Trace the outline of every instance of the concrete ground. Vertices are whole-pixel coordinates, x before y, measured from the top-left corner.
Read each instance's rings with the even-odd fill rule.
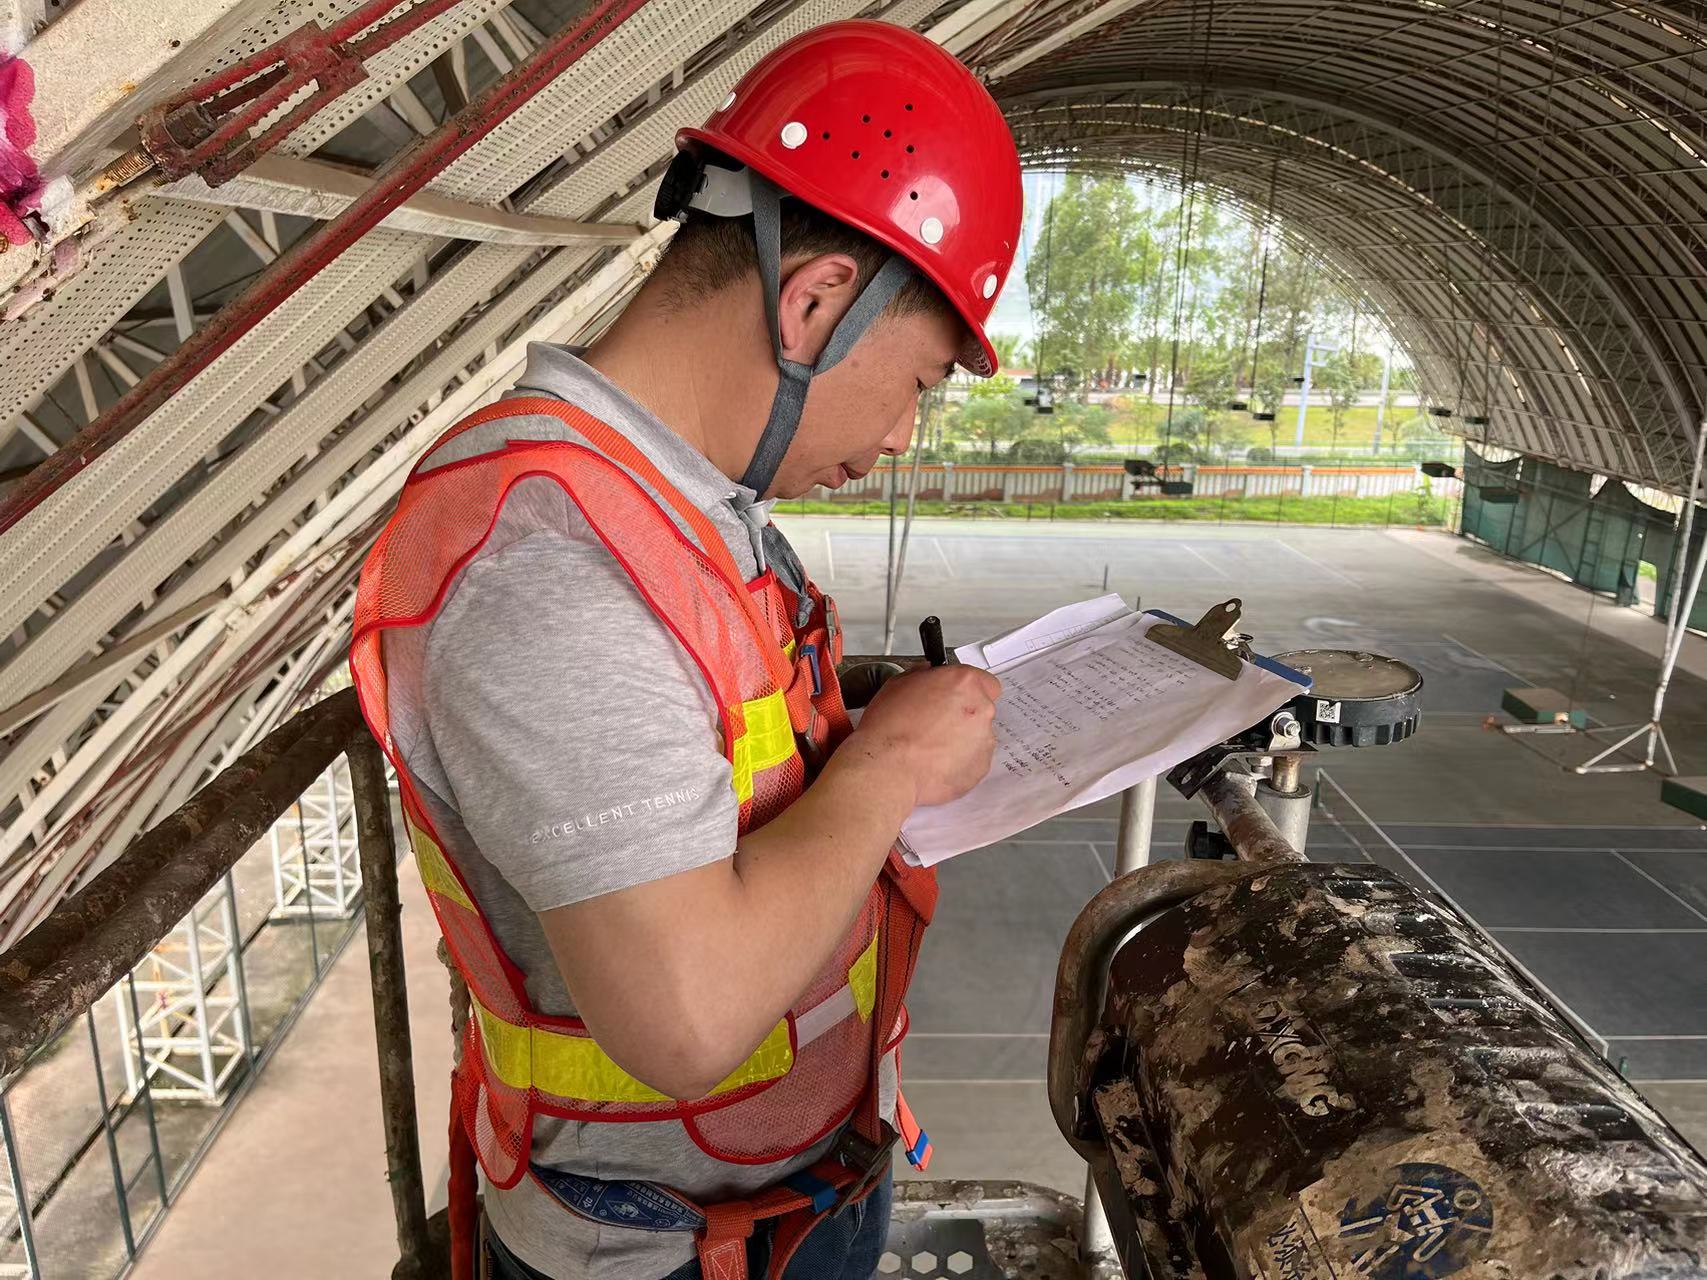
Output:
[[[1540,683],[1574,693],[1600,724],[1644,718],[1655,669],[1658,625],[1443,535],[1289,528],[929,522],[916,528],[900,600],[901,649],[916,651],[916,620],[937,613],[952,643],[989,635],[1107,586],[1187,617],[1236,594],[1260,649],[1355,646],[1390,653],[1420,667],[1428,682],[1422,733],[1402,746],[1324,756],[1334,820],[1317,826],[1318,857],[1394,859],[1435,883],[1486,925],[1698,1146],[1707,1143],[1707,835],[1661,804],[1653,775],[1574,776],[1561,769],[1599,750],[1587,737],[1513,739],[1482,729],[1505,686]],[[1113,804],[1102,804],[945,866],[942,907],[923,956],[906,1053],[907,1096],[937,1145],[932,1177],[1019,1177],[1079,1192],[1084,1173],[1051,1124],[1042,1085],[1051,988],[1060,940],[1078,909],[1107,879],[1115,842]],[[365,962],[359,944],[344,955],[143,1256],[136,1273],[147,1280],[280,1274],[382,1276],[396,1257],[383,1173]],[[784,525],[808,564],[842,604],[852,653],[879,649],[887,533],[884,521],[787,518]],[[405,916],[428,1182],[442,1189],[447,1045],[430,913],[406,867]],[[1668,721],[1684,773],[1707,772],[1707,644],[1691,639]],[[1158,803],[1158,856],[1174,847],[1197,808],[1169,794]]]

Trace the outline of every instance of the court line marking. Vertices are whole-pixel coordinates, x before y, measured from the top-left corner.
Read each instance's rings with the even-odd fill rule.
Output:
[[[1175,544],[1200,561],[1223,580],[1231,580],[1231,575],[1188,544],[1181,542]]]
[[[1704,913],[1691,903],[1632,861],[1618,850],[1611,850],[1614,856],[1639,875],[1654,885],[1697,918],[1707,924],[1707,913]],[[1645,850],[1637,850],[1637,852],[1648,852]]]
[[[1586,845],[1578,846],[1544,845],[1491,845],[1428,843],[1407,841],[1407,847],[1414,850],[1494,854],[1506,852],[1534,852],[1568,854],[1595,854],[1621,856],[1621,851],[1603,846]],[[1648,847],[1626,846],[1624,852],[1639,853],[1673,853],[1700,854],[1704,850],[1687,846]]]
[[[1613,1034],[1608,1038],[1612,1041],[1631,1041],[1654,1042],[1687,1041],[1707,1041],[1707,1034]]]
[[[1513,823],[1462,821],[1434,821],[1430,822],[1392,822],[1387,825],[1393,829],[1416,828],[1445,828],[1537,830],[1601,830],[1646,832],[1657,831],[1707,831],[1707,824],[1669,824],[1647,825],[1542,823]]]
[[[1051,1034],[1047,1032],[995,1032],[947,1033],[909,1032],[907,1040],[930,1039],[1037,1039],[1048,1040]]]
[[[1697,935],[1707,934],[1707,927],[1590,927],[1508,926],[1482,925],[1490,933],[1559,934],[1672,934]]]
[[[834,580],[836,575],[832,539],[830,530],[826,529],[822,531],[823,537],[828,579]]]
[[[1275,538],[1270,545],[1279,545],[1311,565],[1333,576],[1350,585],[1361,589],[1364,585],[1346,574],[1294,547],[1283,539]]]
[[[946,575],[951,578],[958,577],[938,539],[933,536],[929,540],[944,568]]]
[[[1376,824],[1338,781],[1330,777],[1329,781],[1357,814],[1362,821],[1496,949],[1503,955],[1513,967],[1543,993],[1566,1018],[1577,1025],[1587,1038],[1601,1044],[1601,1057],[1606,1058],[1608,1038],[1595,1031],[1590,1024],[1525,966],[1462,906]],[[1361,850],[1362,846],[1344,826],[1334,819]],[[1377,860],[1364,851],[1372,864]]]
[[[1486,662],[1498,670],[1515,679],[1529,681],[1529,677],[1524,676],[1505,664],[1480,651],[1449,634],[1442,633],[1443,639],[1470,654]]]

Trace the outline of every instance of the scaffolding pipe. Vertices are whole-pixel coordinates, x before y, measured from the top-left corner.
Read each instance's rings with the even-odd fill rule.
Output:
[[[397,869],[397,851],[384,758],[370,734],[357,732],[348,748],[363,884],[363,893],[378,1059],[381,1108],[400,1259],[392,1274],[395,1280],[427,1280],[443,1272],[443,1258],[434,1259],[428,1228],[417,1119]]]
[[[1646,765],[1652,768],[1668,690],[1688,629],[1687,623],[1698,600],[1707,559],[1707,539],[1703,540],[1701,552],[1697,555],[1689,587],[1684,589],[1684,578],[1689,565],[1690,545],[1701,484],[1704,460],[1707,455],[1707,420],[1697,424],[1696,450],[1689,487],[1684,496],[1684,506],[1678,549],[1673,558],[1673,591],[1661,668],[1650,719],[1651,730],[1646,747]]]
[[[20,1068],[35,1049],[88,1009],[182,921],[358,733],[365,734],[353,690],[345,690],[315,705],[257,744],[165,820],[130,844],[116,861],[75,894],[58,904],[45,920],[0,957],[0,1078]]]
[[[507,76],[496,82],[461,112],[402,151],[375,173],[371,187],[331,220],[286,249],[243,292],[57,452],[35,467],[0,504],[0,534],[4,534],[56,491],[130,433],[256,325],[433,178],[523,106],[645,4],[648,0],[600,0],[582,20],[560,31]]]

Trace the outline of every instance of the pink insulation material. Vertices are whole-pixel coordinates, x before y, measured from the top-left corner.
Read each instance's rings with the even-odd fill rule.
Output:
[[[37,207],[41,193],[39,173],[27,150],[35,142],[36,128],[29,107],[34,95],[34,77],[29,64],[0,50],[0,234],[11,244],[29,244],[34,238],[20,216]]]

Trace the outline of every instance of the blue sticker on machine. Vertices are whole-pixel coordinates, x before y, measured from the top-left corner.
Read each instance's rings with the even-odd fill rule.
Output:
[[[1340,1217],[1338,1234],[1343,1246],[1349,1249],[1356,1274],[1369,1280],[1433,1280],[1460,1272],[1486,1251],[1495,1226],[1492,1200],[1477,1182],[1458,1170],[1440,1164],[1408,1163],[1397,1166],[1390,1173],[1389,1189],[1366,1202],[1348,1201]]]
[[[559,1202],[578,1215],[604,1224],[654,1231],[679,1232],[696,1231],[705,1225],[705,1218],[698,1210],[664,1188],[645,1182],[607,1182],[586,1178],[534,1164],[532,1168],[537,1179]]]

